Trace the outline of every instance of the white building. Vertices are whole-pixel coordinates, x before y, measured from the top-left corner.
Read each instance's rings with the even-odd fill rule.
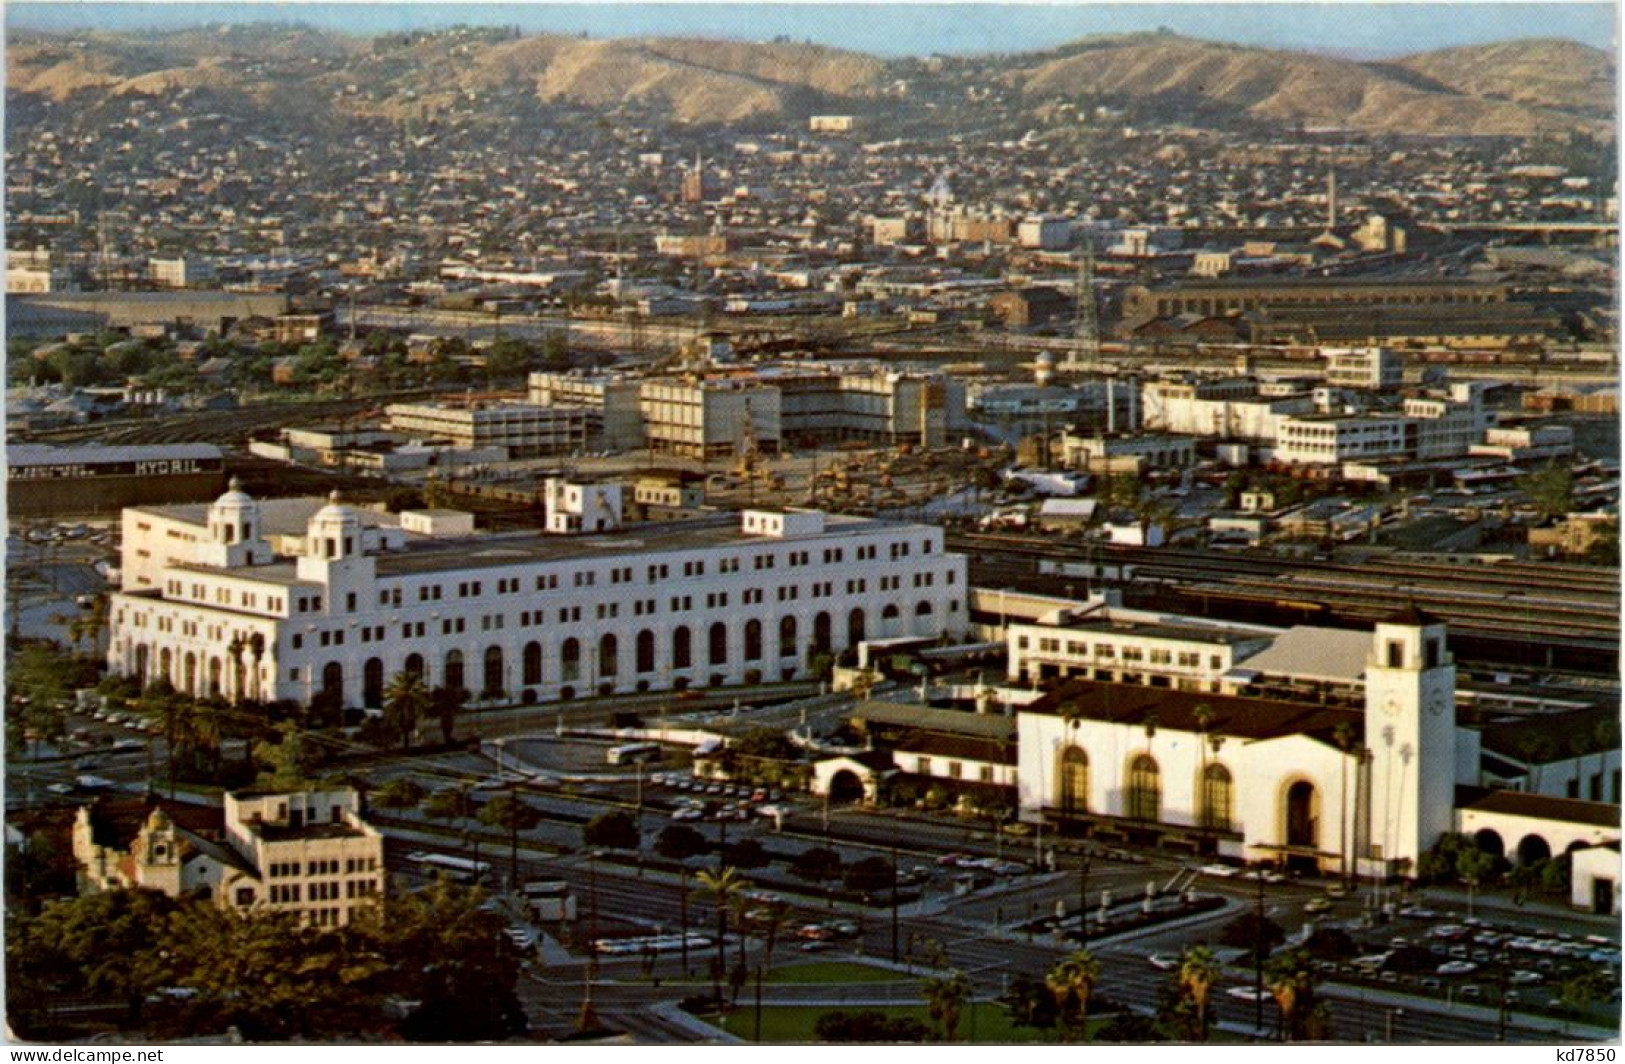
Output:
[[[643,383],[639,394],[645,444],[653,452],[697,458],[732,457],[748,450],[777,454],[782,436],[781,419],[781,398],[779,390],[753,382],[715,381],[648,380]]]
[[[1017,241],[1020,246],[1031,249],[1052,250],[1064,249],[1070,245],[1072,237],[1072,221],[1064,216],[1048,215],[1034,215],[1022,219],[1017,225]]]
[[[173,808],[184,824],[149,799],[80,807],[71,834],[83,892],[125,888],[155,889],[171,896],[203,891],[219,906],[244,911],[294,912],[305,927],[346,926],[361,907],[372,904],[385,890],[384,837],[360,817],[357,792],[343,788],[317,791],[245,790],[225,795],[224,810]]]
[[[611,531],[620,527],[623,515],[621,485],[609,483],[573,483],[557,478],[548,478],[544,484],[545,527],[548,532],[558,534]]]
[[[574,407],[546,407],[517,403],[476,403],[465,405],[413,403],[386,406],[391,430],[427,440],[445,440],[464,450],[503,448],[510,457],[519,458],[574,451],[586,447],[591,427],[586,409]]]
[[[147,682],[162,676],[187,693],[306,703],[321,694],[350,706],[379,707],[388,680],[401,672],[419,673],[428,685],[466,689],[482,700],[547,701],[583,695],[804,678],[815,655],[853,648],[866,637],[962,637],[969,626],[965,558],[945,552],[942,529],[799,511],[780,514],[747,511],[737,524],[705,520],[666,529],[659,538],[545,536],[533,534],[419,537],[367,527],[361,512],[334,499],[311,515],[295,556],[276,555],[262,536],[257,502],[231,491],[210,508],[204,521],[167,507],[165,528],[126,519],[126,547],[157,567],[147,585],[111,595],[109,668]]]
[[[1386,390],[1400,387],[1403,383],[1404,361],[1398,353],[1383,347],[1362,347],[1358,348],[1324,348],[1321,352],[1326,361],[1325,372],[1326,383],[1331,386],[1367,390]]]
[[[154,284],[171,288],[190,288],[213,283],[217,278],[217,272],[213,264],[205,260],[184,256],[167,259],[155,258],[148,261],[148,277]]]

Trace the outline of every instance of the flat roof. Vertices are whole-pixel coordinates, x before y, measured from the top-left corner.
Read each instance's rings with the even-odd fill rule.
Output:
[[[86,464],[105,464],[155,460],[222,459],[223,453],[219,447],[206,444],[131,445],[111,446],[92,445],[61,447],[45,444],[11,444],[6,447],[6,465],[10,467],[71,463]]]
[[[404,549],[375,554],[377,574],[382,577],[588,559],[660,554],[732,546],[768,546],[779,542],[820,539],[889,527],[901,530],[910,526],[842,515],[827,515],[823,532],[762,536],[743,533],[738,515],[730,514],[722,517],[659,523],[602,534],[560,536],[536,532],[452,538],[408,543]]]
[[[896,726],[989,739],[1008,740],[1016,734],[1014,717],[940,708],[917,704],[873,701],[860,704],[851,714],[853,718]]]
[[[1231,646],[1251,641],[1270,638],[1270,633],[1227,628],[1216,626],[1182,625],[1159,621],[1141,621],[1108,614],[1106,616],[1090,615],[1077,618],[1058,625],[1044,625],[1059,631],[1133,635],[1144,637]]]
[[[1478,788],[1461,787],[1457,791],[1457,805],[1459,810],[1520,816],[1535,819],[1618,829],[1621,823],[1621,810],[1617,805],[1499,789],[1484,791]]]
[[[1373,644],[1371,632],[1308,626],[1294,626],[1276,638],[1269,647],[1235,664],[1237,668],[1263,674],[1352,683],[1363,679],[1367,657]]]
[[[1352,742],[1358,743],[1364,735],[1364,712],[1358,709],[1253,697],[1240,697],[1127,684],[1114,684],[1072,679],[1020,711],[1057,716],[1070,715],[1108,723],[1139,726],[1154,714],[1158,728],[1191,733],[1202,732],[1195,710],[1204,705],[1211,711],[1206,733],[1255,740],[1299,734],[1332,745],[1336,727],[1341,724],[1350,725]]]

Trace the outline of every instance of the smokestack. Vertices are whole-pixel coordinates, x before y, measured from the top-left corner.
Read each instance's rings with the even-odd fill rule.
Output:
[[[1329,171],[1327,181],[1327,231],[1335,230],[1337,222],[1337,194],[1335,169]]]

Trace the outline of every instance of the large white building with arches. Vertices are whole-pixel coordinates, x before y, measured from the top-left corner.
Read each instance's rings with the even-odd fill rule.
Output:
[[[1078,834],[1185,848],[1191,852],[1288,865],[1329,874],[1387,877],[1413,875],[1419,859],[1447,833],[1466,833],[1514,863],[1527,863],[1620,838],[1617,782],[1612,803],[1485,788],[1480,731],[1458,719],[1455,667],[1442,625],[1412,609],[1378,624],[1369,637],[1358,702],[1173,689],[1146,683],[1066,679],[1017,712],[1019,804],[1024,818]]]
[[[393,676],[416,672],[428,686],[462,688],[476,701],[534,703],[589,695],[803,679],[820,654],[838,654],[867,639],[908,636],[963,638],[968,614],[965,558],[945,551],[942,529],[804,511],[755,512],[592,535],[467,534],[465,522],[440,535],[434,513],[402,514],[397,524],[333,498],[309,514],[300,530],[269,531],[259,504],[235,486],[209,507],[156,507],[125,513],[125,588],[111,597],[109,665],[113,671],[149,682],[161,677],[196,696],[378,708]]]

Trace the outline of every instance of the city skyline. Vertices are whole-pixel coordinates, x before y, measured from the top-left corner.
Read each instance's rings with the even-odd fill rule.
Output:
[[[1567,39],[1616,51],[1617,28],[1612,5],[1585,3],[1519,4],[1389,4],[1351,3],[1311,4],[1032,4],[1028,5],[854,4],[390,4],[78,4],[22,3],[7,9],[7,30],[68,31],[87,29],[168,32],[220,24],[293,23],[360,36],[443,28],[459,24],[517,26],[527,33],[586,34],[594,37],[691,36],[749,40],[782,37],[884,56],[1002,53],[1041,50],[1089,36],[1169,30],[1182,35],[1242,45],[1315,51],[1363,59],[1528,37]]]

